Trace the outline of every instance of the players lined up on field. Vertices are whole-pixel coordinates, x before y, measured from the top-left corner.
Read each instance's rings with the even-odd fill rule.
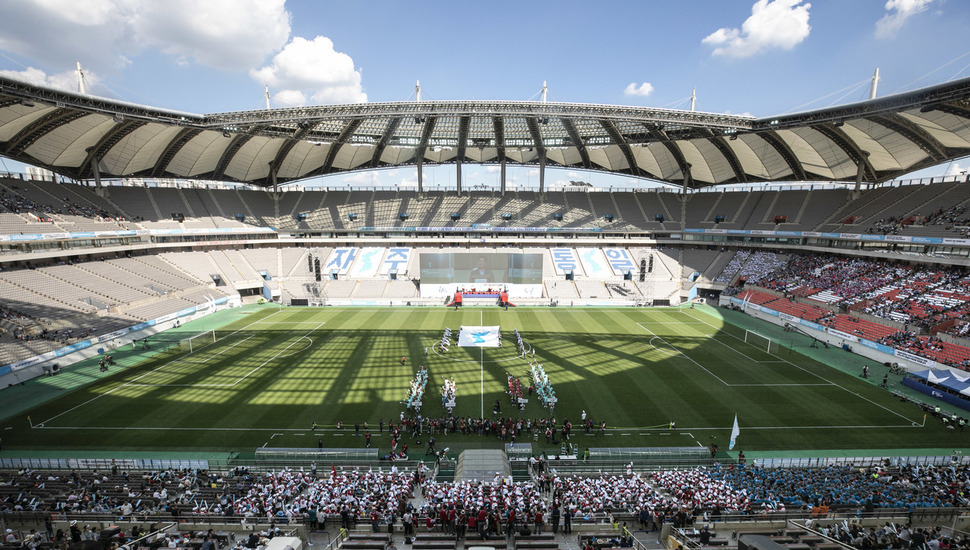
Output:
[[[404,402],[407,409],[412,410],[420,410],[424,395],[428,379],[428,373],[425,367],[421,364],[414,378],[409,384],[408,392]],[[402,365],[406,362],[402,357]]]
[[[413,440],[425,435],[430,436],[457,434],[468,436],[475,435],[498,438],[504,441],[513,441],[523,438],[544,436],[547,443],[553,444],[570,440],[573,428],[572,422],[566,417],[560,424],[555,417],[535,419],[525,418],[500,417],[501,405],[497,400],[493,409],[495,418],[487,419],[466,417],[458,418],[451,416],[443,417],[425,417],[419,414],[412,417],[402,414],[398,423],[392,420],[387,423],[391,452],[396,459],[405,458],[400,454],[407,453],[407,443],[402,442],[402,436],[406,434]],[[597,431],[604,436],[607,428],[606,422],[602,422],[597,426],[584,410],[582,415],[582,425],[586,435],[592,435]],[[364,437],[367,448],[371,446],[372,435],[369,423],[354,423],[353,432],[354,437]],[[383,434],[386,423],[381,419],[378,424],[378,433]],[[345,430],[342,422],[337,422],[337,430]],[[310,430],[316,430],[319,426],[314,423]],[[322,449],[322,439],[319,443]]]

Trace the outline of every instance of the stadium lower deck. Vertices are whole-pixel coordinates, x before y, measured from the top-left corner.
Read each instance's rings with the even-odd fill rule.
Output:
[[[180,518],[174,530],[137,546],[200,547],[196,520],[215,527],[221,548],[246,543],[240,517],[270,535],[270,522],[310,544],[381,549],[403,545],[401,517],[411,505],[418,527],[412,548],[576,548],[739,545],[740,535],[762,533],[793,549],[907,547],[901,539],[937,538],[943,547],[966,548],[968,469],[964,410],[902,386],[903,372],[735,311],[719,308],[612,308],[607,305],[685,304],[692,288],[710,299],[720,294],[904,352],[957,374],[970,363],[967,316],[970,294],[964,246],[943,246],[967,237],[967,184],[880,187],[855,196],[845,189],[696,193],[683,211],[674,193],[555,193],[466,194],[359,191],[288,193],[271,202],[262,191],[113,187],[105,198],[86,187],[4,179],[0,184],[0,262],[0,357],[3,421],[0,483],[0,518],[19,542],[53,512],[55,529],[70,530],[69,522],[131,527]],[[544,258],[540,293],[506,312],[484,301],[455,312],[420,293],[419,255],[441,251],[440,236],[394,237],[407,226],[444,230],[456,226],[552,228],[587,239],[569,245],[489,237],[483,242],[446,241],[474,252],[505,252],[509,245]],[[149,345],[108,348],[115,362],[103,373],[95,356],[21,384],[17,373],[40,375],[42,366],[8,367],[145,323],[229,301],[254,302],[262,295],[278,304],[227,309],[148,336]],[[313,258],[326,262],[338,249],[381,249],[384,257],[403,239],[413,258],[397,278],[349,265],[345,272],[313,274]],[[499,349],[434,351],[446,327],[500,325],[506,345]],[[502,449],[502,480],[460,480],[465,451]],[[417,412],[401,403],[423,363],[430,373],[420,433],[412,434]],[[527,394],[533,364],[541,363],[558,399],[554,411]],[[545,534],[505,536],[509,510],[516,510],[519,528],[541,510]],[[443,377],[456,379],[455,426],[437,402]],[[484,507],[496,513],[495,531],[478,538],[467,519]],[[769,232],[778,248],[746,247],[748,237],[718,237],[729,232]],[[553,248],[570,250],[580,264],[567,281]],[[395,307],[280,307],[279,303],[351,304],[357,301]],[[825,233],[868,235],[857,244],[806,236]],[[630,278],[609,262],[616,249],[628,253]],[[295,241],[280,245],[256,233],[267,226]],[[515,381],[529,401],[521,411],[506,392]],[[745,340],[746,330],[774,341],[764,352]],[[391,538],[371,534],[374,513],[382,532],[390,519],[398,528]],[[738,447],[728,451],[733,415],[740,417]],[[428,453],[428,428],[440,421],[435,435],[440,456]],[[513,345],[517,328],[528,346],[524,358]],[[563,535],[565,510],[569,509],[575,534]],[[347,533],[340,532],[344,504],[350,514]],[[791,242],[775,231],[807,232]],[[531,468],[528,457],[545,455],[542,466]],[[554,507],[560,522],[552,537]]]

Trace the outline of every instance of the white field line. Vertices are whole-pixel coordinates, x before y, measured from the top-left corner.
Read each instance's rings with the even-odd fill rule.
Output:
[[[793,383],[728,383],[719,377],[699,363],[671,344],[667,342],[661,337],[655,335],[650,341],[649,344],[659,351],[666,351],[654,346],[653,341],[658,339],[672,349],[677,354],[681,355],[691,361],[728,387],[781,387],[790,386],[794,387],[815,386],[838,386],[832,382],[813,384]],[[759,363],[746,355],[728,346],[729,348],[755,363]],[[643,329],[653,333],[651,330],[641,326]],[[786,361],[776,361],[780,363]],[[726,345],[723,342],[718,342]]]
[[[144,377],[164,368],[169,365],[179,362],[184,355],[180,357],[162,365],[137,377],[128,383],[120,385],[104,393],[94,397],[61,413],[47,419],[41,423],[45,424],[57,418],[84,406],[121,388]],[[268,316],[247,325],[227,335],[227,337],[243,331],[261,321],[278,314],[279,311],[272,313]]]
[[[186,360],[180,362],[184,363],[193,364],[206,364],[209,360],[222,354],[230,350],[240,344],[254,337],[254,334],[250,334],[244,338],[227,346],[223,349],[216,353],[199,361]]]
[[[685,322],[675,321],[671,322],[659,321],[651,321],[642,321],[637,324],[650,324],[666,326],[667,325],[685,325],[700,326],[704,323],[698,322]]]
[[[35,425],[34,429],[81,430],[167,431],[172,430],[199,431],[223,431],[227,432],[240,431],[281,432],[305,432],[307,428],[284,428],[224,427],[145,427],[123,426],[116,427],[104,426],[59,426],[51,427],[40,425]],[[900,425],[827,425],[805,426],[743,426],[747,430],[804,430],[827,429],[886,429],[917,428],[922,427],[917,423]],[[667,429],[643,432],[639,430],[651,430],[653,427],[625,427],[623,428],[607,428],[608,432],[623,430],[637,431],[639,436],[660,435],[675,435]],[[729,428],[719,427],[681,427],[677,428],[695,431],[725,431]],[[346,429],[338,430],[334,428],[322,428],[318,427],[316,432],[335,432],[335,436],[345,435]],[[382,434],[373,434],[373,437],[378,437]],[[692,434],[688,434],[692,437],[697,438]]]
[[[659,351],[662,351],[653,344],[653,340],[659,340],[677,354],[682,356],[693,363],[726,386],[730,386],[730,385],[714,373],[680,350],[666,341],[648,328],[638,323],[636,324],[654,336],[649,341],[650,345]]]
[[[291,357],[304,351],[312,347],[313,343],[313,339],[306,336],[302,336],[299,340],[307,340],[309,343],[303,348],[295,351],[289,354],[280,356],[280,358],[286,358]]]
[[[869,399],[843,386],[828,379],[821,375],[808,370],[779,356],[775,356],[781,361],[810,374],[857,397],[902,419],[908,421],[912,424],[917,424],[918,422]],[[698,317],[694,317],[698,320],[716,329],[721,330]],[[724,332],[729,336],[743,342],[743,339],[731,334]]]
[[[721,341],[716,338],[716,335],[711,336],[711,340],[722,345],[746,358],[751,362],[760,364],[761,363],[772,362],[770,363],[785,362],[783,361],[770,360],[768,361],[761,361],[755,360],[741,351],[737,349],[732,347],[726,343]],[[775,357],[779,356],[774,355],[769,352],[765,352],[770,356]]]
[[[318,323],[318,321],[265,321],[265,319],[256,322],[253,324],[286,325],[310,325]]]
[[[291,347],[305,338],[310,334],[326,324],[326,322],[320,322],[315,328],[310,330],[300,338],[294,341],[272,357],[253,369],[248,373],[237,380],[232,386],[235,386],[244,380],[270,362],[278,358]]]
[[[234,387],[247,377],[257,371],[270,362],[278,358],[284,358],[289,357],[306,350],[313,344],[313,340],[305,335],[297,339],[275,355],[258,366],[248,373],[232,383],[220,384],[200,384],[196,383],[190,384],[138,384],[133,382],[124,385],[136,387],[225,387],[229,388]],[[311,342],[307,346],[288,355],[281,355],[298,342],[305,339]],[[327,323],[323,322],[306,334],[309,334],[318,329]]]

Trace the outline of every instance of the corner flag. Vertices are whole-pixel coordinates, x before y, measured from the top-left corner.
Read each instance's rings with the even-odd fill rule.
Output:
[[[730,438],[729,450],[733,450],[735,446],[736,440],[740,433],[739,425],[738,424],[737,415],[735,415],[734,421]]]

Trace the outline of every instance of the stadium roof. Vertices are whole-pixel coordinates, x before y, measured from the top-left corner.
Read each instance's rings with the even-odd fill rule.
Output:
[[[428,101],[320,106],[197,115],[39,87],[0,76],[0,154],[74,179],[111,178],[186,178],[268,185],[279,184],[336,173],[406,165],[450,163],[513,164],[598,170],[692,187],[737,183],[792,181],[882,181],[970,154],[970,78],[882,98],[819,110],[764,118],[639,107],[562,103],[491,101]]]

